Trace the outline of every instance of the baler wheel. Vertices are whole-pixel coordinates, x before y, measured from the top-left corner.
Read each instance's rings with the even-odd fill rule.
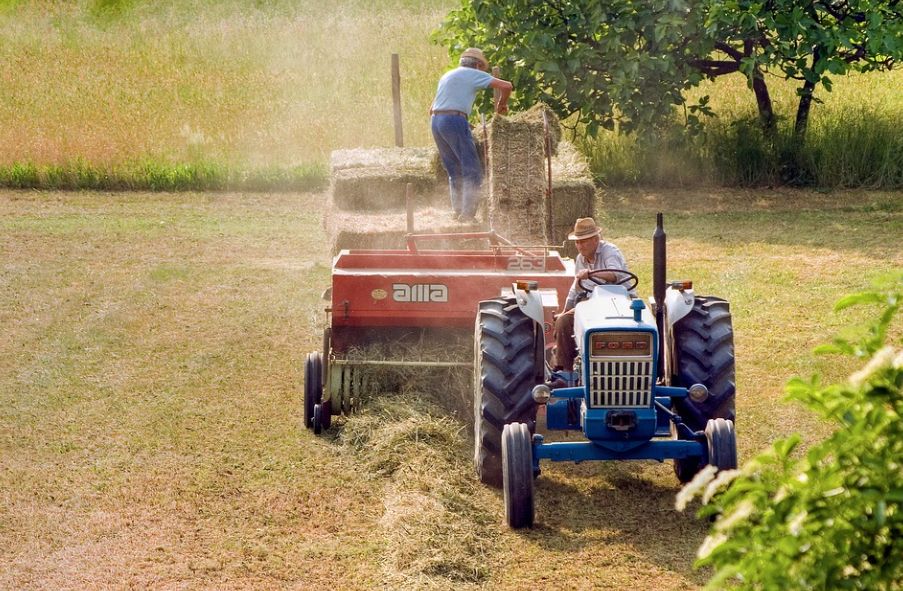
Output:
[[[323,406],[320,404],[315,404],[313,409],[312,424],[312,428],[315,435],[319,435],[322,431],[323,425]]]
[[[722,418],[708,420],[705,431],[708,446],[709,464],[714,466],[720,470],[736,469],[738,464],[737,457],[736,437],[733,422]]]
[[[534,522],[534,482],[532,452],[532,436],[527,425],[523,423],[513,423],[504,426],[501,445],[502,453],[503,492],[507,523],[513,529],[532,527]]]
[[[719,298],[708,296],[696,296],[693,308],[688,315],[677,322],[674,328],[674,344],[677,356],[677,384],[687,387],[699,382],[709,389],[709,397],[700,404],[687,399],[678,399],[675,404],[676,409],[691,429],[697,431],[704,429],[706,420],[720,418],[735,421],[735,363],[732,321],[728,302]]]
[[[321,402],[323,386],[322,381],[322,355],[318,352],[308,353],[305,363],[304,388],[304,426],[311,429],[314,409],[314,406]]]
[[[474,458],[476,473],[482,482],[498,488],[503,485],[501,440],[504,426],[510,423],[524,423],[531,433],[535,428],[537,406],[531,394],[537,375],[542,375],[544,361],[541,347],[536,347],[535,340],[542,337],[537,335],[535,323],[518,307],[513,295],[480,302],[475,325],[474,418],[475,449]]]

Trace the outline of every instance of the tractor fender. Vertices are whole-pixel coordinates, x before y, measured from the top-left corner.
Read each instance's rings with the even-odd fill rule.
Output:
[[[544,312],[542,298],[539,292],[534,290],[526,290],[518,288],[516,283],[511,285],[515,295],[515,300],[519,307],[526,316],[542,326],[544,322]]]
[[[693,289],[680,290],[669,287],[666,291],[664,301],[665,299],[666,320],[669,328],[673,328],[676,323],[686,316],[693,308],[695,297]]]

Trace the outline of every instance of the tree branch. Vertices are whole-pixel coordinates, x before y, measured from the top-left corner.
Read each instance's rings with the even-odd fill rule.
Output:
[[[716,60],[691,60],[687,62],[690,66],[699,70],[706,75],[714,76],[718,76],[739,71],[739,62],[734,61]]]
[[[715,48],[720,51],[721,51],[738,62],[746,56],[738,50],[725,42],[719,41],[715,43]]]

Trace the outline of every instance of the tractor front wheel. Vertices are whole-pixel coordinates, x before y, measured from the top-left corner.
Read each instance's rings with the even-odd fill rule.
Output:
[[[708,445],[709,464],[714,466],[719,470],[727,470],[736,469],[738,464],[737,457],[736,437],[733,422],[722,418],[708,420],[705,430],[705,434]]]
[[[503,492],[507,524],[514,529],[532,527],[534,522],[534,494],[532,448],[532,436],[527,425],[523,423],[513,423],[504,426],[501,445],[502,452]]]
[[[532,319],[526,316],[516,303],[514,296],[509,296],[480,302],[475,326],[474,399],[474,431],[475,439],[474,462],[477,475],[483,483],[496,487],[502,487],[502,430],[508,423],[524,423],[529,434],[535,429],[536,405],[532,398],[532,389],[544,369],[543,347],[536,347],[536,339],[542,337]]]
[[[304,386],[304,405],[303,414],[304,426],[309,429],[313,427],[314,406],[320,404],[322,397],[322,374],[323,366],[321,353],[317,352],[308,353],[305,363]]]

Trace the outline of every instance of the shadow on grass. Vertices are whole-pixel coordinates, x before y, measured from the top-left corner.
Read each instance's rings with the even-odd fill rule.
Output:
[[[710,522],[696,518],[694,506],[680,513],[673,507],[679,484],[663,485],[648,479],[634,462],[607,462],[593,466],[555,468],[555,473],[543,474],[536,481],[536,527],[519,533],[550,551],[575,555],[591,546],[605,545],[622,547],[625,554],[620,560],[627,563],[631,556],[642,556],[642,560],[681,575],[698,584],[703,584],[706,579],[705,571],[693,570],[696,552],[709,530]]]

